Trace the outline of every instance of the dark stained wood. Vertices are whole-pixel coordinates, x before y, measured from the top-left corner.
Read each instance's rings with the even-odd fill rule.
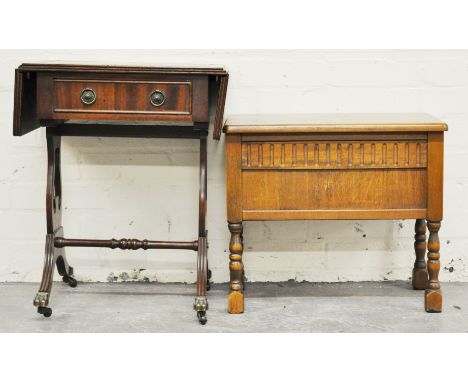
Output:
[[[36,73],[24,73],[16,68],[15,73],[14,105],[13,122],[13,136],[19,136],[28,133],[40,127],[37,115],[36,106]]]
[[[226,99],[228,80],[229,77],[227,73],[226,75],[216,77],[216,82],[220,82],[218,86],[214,87],[218,89],[216,112],[214,121],[214,125],[213,138],[219,141],[221,134],[223,122],[223,113]]]
[[[68,119],[68,117],[61,118],[61,114],[67,114],[78,113],[74,118],[80,118],[80,114],[97,114],[99,119],[105,119],[116,114],[136,114],[131,117],[137,117],[141,114],[146,115],[159,114],[190,115],[192,111],[192,82],[159,81],[99,80],[94,81],[88,80],[73,80],[54,78],[54,100],[52,116],[57,115],[58,119]],[[94,90],[96,94],[96,101],[89,105],[83,104],[80,98],[80,92],[87,88]],[[150,101],[150,94],[157,89],[165,94],[165,102],[160,106],[154,106]],[[207,95],[200,95],[206,99]]]
[[[81,119],[86,120],[144,121],[205,123],[209,121],[209,101],[214,99],[214,122],[213,137],[218,140],[222,126],[228,74],[225,70],[217,68],[160,68],[144,67],[49,64],[23,64],[17,70],[15,85],[14,135],[23,135],[42,125],[47,120]],[[82,105],[79,100],[79,92],[88,85],[98,92],[96,103],[90,105]],[[149,91],[157,87],[167,93],[166,101],[161,107],[155,107],[148,102]],[[33,91],[37,86],[39,94],[34,93],[34,106],[30,104]],[[26,77],[32,79],[27,85],[29,90],[24,92]],[[24,120],[25,115],[22,110],[28,109],[28,121]]]
[[[412,277],[412,282],[413,288],[419,290],[423,290],[427,289],[428,283],[428,276],[427,267],[425,259],[426,251],[426,224],[425,219],[417,219],[415,225],[415,241],[414,245],[416,257],[413,270]]]
[[[53,234],[62,224],[62,208],[61,210],[62,198],[61,171],[61,137],[52,135],[50,128],[46,134],[47,144],[48,164],[47,179],[46,202],[47,234]]]
[[[200,135],[202,131],[207,132],[208,124],[189,124],[185,126],[169,125],[110,125],[94,124],[72,123],[64,123],[53,127],[55,134],[63,136],[85,136],[108,137],[122,137],[145,138],[173,138],[196,139],[200,139]]]
[[[207,240],[206,236],[199,237],[198,246],[199,255],[197,258],[197,297],[204,299],[206,303],[207,279],[208,270],[207,255]]]
[[[62,217],[62,198],[61,175],[61,137],[52,135],[49,129],[46,134],[47,142],[48,165],[47,176],[46,203],[47,234],[46,236],[45,255],[42,278],[39,290],[33,301],[34,305],[38,308],[38,312],[48,317],[53,311],[48,307],[49,303],[54,271],[56,265],[59,273],[70,286],[76,286],[76,280],[73,279],[73,268],[68,264],[65,253],[64,248],[55,248],[54,241],[57,236],[63,236]]]
[[[173,76],[155,75],[151,77],[138,75],[128,75],[124,78],[112,74],[61,74],[39,73],[37,82],[38,91],[41,96],[38,100],[38,116],[40,120],[62,120],[71,119],[80,120],[153,121],[191,122],[208,122],[208,77],[192,76]],[[96,101],[88,105],[83,103],[80,98],[81,91],[85,89],[92,89],[96,95]],[[156,90],[163,92],[165,96],[164,103],[160,106],[154,106],[150,101],[150,94]],[[197,99],[194,103],[193,92],[193,85],[195,81]],[[195,113],[196,118],[191,114]]]
[[[229,118],[224,127],[226,134],[226,180],[228,226],[231,232],[230,293],[228,299],[228,310],[233,313],[243,312],[242,243],[240,235],[243,220],[298,220],[315,219],[319,220],[362,219],[416,219],[415,251],[416,259],[413,271],[413,288],[426,290],[426,311],[437,311],[441,309],[440,286],[438,280],[439,259],[436,232],[442,218],[443,160],[443,132],[448,128],[444,122],[425,114],[380,115],[376,114],[324,114],[320,115],[298,115],[240,116]],[[427,271],[425,259],[425,218],[439,223],[427,223],[430,231]]]
[[[140,249],[146,250],[149,249],[171,249],[198,250],[198,242],[196,241],[191,242],[159,241],[131,239],[113,239],[107,240],[85,239],[70,239],[62,237],[54,237],[54,245],[56,248],[73,247],[96,247],[103,248],[135,250]]]
[[[52,312],[48,305],[55,263],[63,279],[71,286],[76,286],[76,280],[72,278],[73,270],[66,262],[64,247],[103,247],[125,249],[176,249],[197,251],[197,294],[193,305],[201,324],[205,324],[208,305],[206,295],[210,272],[208,268],[206,219],[207,199],[207,137],[210,119],[210,101],[214,106],[212,111],[215,116],[214,134],[219,140],[227,83],[227,72],[217,68],[161,68],[120,66],[23,64],[16,70],[15,87],[14,135],[23,135],[41,126],[47,126],[47,143],[49,159],[47,185],[47,222],[46,255],[41,286],[34,302],[39,312],[48,318]],[[61,210],[60,139],[64,135],[154,138],[187,138],[200,140],[200,170],[198,240],[189,242],[124,239],[117,240],[69,239],[64,237],[61,225]],[[151,99],[155,92],[163,98]]]
[[[207,255],[208,245],[207,238],[208,232],[206,229],[207,195],[207,141],[206,134],[202,133],[200,139],[200,160],[199,183],[199,217],[198,232],[199,230],[197,265],[197,296],[194,303],[194,308],[197,312],[197,315],[201,324],[206,324],[206,311],[208,308],[208,303],[206,297],[207,286],[209,283],[208,278],[209,280],[208,274],[212,272],[208,268],[208,259]]]
[[[205,77],[199,77],[194,76],[192,80],[192,116],[194,121],[205,122],[209,122],[209,81],[207,81]]]
[[[205,135],[200,136],[200,159],[199,182],[199,237],[206,236],[206,224],[207,202],[207,140]]]
[[[227,73],[223,68],[211,67],[164,67],[142,66],[130,66],[108,65],[65,64],[59,64],[55,63],[51,64],[37,63],[25,63],[19,66],[18,70],[22,72],[31,72],[35,71],[48,72],[60,72],[83,73],[101,73],[106,74],[110,73],[127,74],[143,73],[144,74],[194,74],[222,76],[226,75]]]

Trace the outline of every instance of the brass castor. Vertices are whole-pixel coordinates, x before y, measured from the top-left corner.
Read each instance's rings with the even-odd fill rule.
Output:
[[[77,286],[77,282],[75,278],[65,275],[67,276],[63,276],[62,281],[63,279],[63,282],[67,283],[70,287],[75,288]]]
[[[201,325],[205,325],[207,322],[206,312],[204,311],[197,311],[197,315],[199,322]]]
[[[38,313],[43,315],[45,317],[50,317],[52,314],[52,309],[49,307],[38,307]]]

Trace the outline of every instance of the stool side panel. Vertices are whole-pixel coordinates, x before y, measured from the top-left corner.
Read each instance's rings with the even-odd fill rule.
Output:
[[[226,135],[226,177],[227,209],[227,214],[228,222],[233,223],[242,222],[242,181],[241,162],[242,158],[241,153],[241,136],[237,135]]]
[[[428,140],[428,179],[427,183],[428,195],[427,203],[428,209],[428,214],[427,219],[435,221],[439,221],[443,219],[443,176],[444,154],[444,134],[441,132],[437,133],[429,133]]]

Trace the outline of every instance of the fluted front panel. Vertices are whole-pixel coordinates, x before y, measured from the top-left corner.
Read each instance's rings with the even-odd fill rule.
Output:
[[[348,169],[393,168],[427,168],[427,141],[416,141],[354,142],[339,141],[323,142],[316,141],[314,142],[246,142],[242,144],[242,169]]]

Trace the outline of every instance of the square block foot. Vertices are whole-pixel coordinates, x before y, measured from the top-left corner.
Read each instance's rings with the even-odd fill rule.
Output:
[[[433,313],[440,313],[442,310],[442,294],[440,289],[438,290],[426,290],[425,295],[425,308],[426,312]]]
[[[239,314],[244,312],[244,295],[242,292],[234,291],[229,293],[228,300],[228,312],[232,314]]]
[[[426,290],[428,286],[428,282],[429,278],[428,277],[428,273],[426,269],[413,269],[412,279],[412,283],[413,289],[418,290]]]

